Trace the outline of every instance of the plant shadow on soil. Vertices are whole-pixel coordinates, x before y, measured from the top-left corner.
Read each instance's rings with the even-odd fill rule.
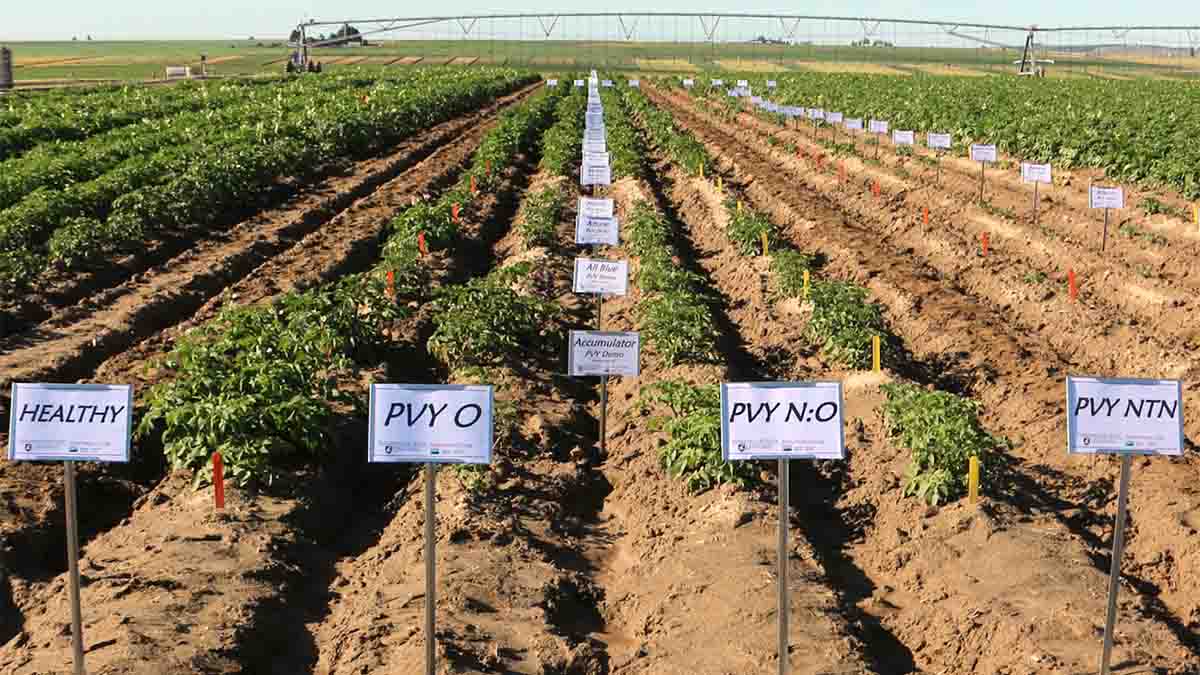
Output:
[[[802,503],[811,520],[792,522],[813,547],[836,595],[838,611],[863,645],[864,655],[882,673],[897,675],[918,672],[912,651],[878,619],[862,610],[857,603],[870,597],[875,585],[867,575],[844,551],[849,543],[863,536],[863,525],[873,514],[858,510],[848,513],[834,507],[843,492],[847,478],[847,462],[814,464],[805,462],[789,462],[791,493],[788,498],[793,507]],[[731,300],[723,297],[724,303],[710,303],[714,319],[721,334],[720,349],[734,377],[758,380],[770,377],[774,363],[751,354],[725,309]],[[699,266],[697,249],[687,236],[677,236],[675,242],[688,270],[704,275],[704,270]],[[671,222],[682,223],[668,198],[664,178],[650,182],[656,198]]]

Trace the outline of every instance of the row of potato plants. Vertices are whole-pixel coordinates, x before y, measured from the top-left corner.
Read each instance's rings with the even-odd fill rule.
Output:
[[[264,110],[248,110],[238,126],[214,129],[181,148],[167,148],[148,158],[134,157],[102,177],[56,192],[38,193],[0,214],[0,240],[8,245],[0,251],[0,297],[18,295],[48,263],[67,268],[101,260],[114,252],[140,244],[157,233],[186,226],[211,227],[227,223],[249,208],[265,206],[273,188],[285,177],[305,179],[336,163],[373,154],[419,130],[475,108],[533,77],[510,69],[485,68],[474,70],[429,70],[399,83],[381,79],[355,96],[323,84],[320,91],[308,91],[267,103]],[[56,228],[43,243],[37,237],[50,227]]]
[[[899,76],[839,73],[792,73],[778,76],[778,90],[772,97],[781,103],[842,111],[848,116],[888,120],[893,128],[952,133],[956,152],[964,156],[971,143],[995,143],[1003,153],[1022,160],[1048,162],[1062,168],[1099,167],[1112,179],[1172,188],[1188,198],[1200,198],[1200,175],[1194,169],[1200,162],[1200,149],[1194,141],[1200,131],[1200,116],[1194,112],[1200,103],[1200,88],[1185,83],[1144,79],[1129,81],[1101,80],[931,76]],[[762,86],[765,80],[755,77],[755,85]]]
[[[0,163],[42,144],[60,141],[77,141],[118,128],[138,123],[149,118],[160,118],[188,111],[200,110],[209,106],[207,98],[213,85],[206,83],[183,83],[168,87],[149,87],[131,86],[84,95],[36,96],[26,100],[6,101],[0,117],[9,123],[0,126]],[[250,90],[275,80],[247,80],[232,84],[218,85]]]
[[[378,364],[392,345],[384,328],[412,314],[411,306],[433,301],[438,328],[431,343],[451,368],[470,355],[481,355],[473,346],[459,347],[444,325],[465,301],[459,295],[431,290],[425,258],[433,250],[447,248],[459,240],[458,224],[449,212],[456,202],[466,208],[480,196],[470,190],[470,176],[476,176],[477,190],[496,185],[497,178],[523,152],[528,152],[554,105],[551,97],[540,95],[505,114],[485,138],[460,182],[445,192],[432,206],[421,202],[398,215],[388,226],[382,259],[375,268],[303,291],[290,292],[270,304],[223,309],[215,319],[181,337],[161,364],[168,378],[148,391],[137,435],[160,434],[167,459],[173,468],[194,470],[201,481],[213,452],[221,452],[231,479],[239,483],[271,481],[284,468],[320,460],[329,446],[334,422],[339,415],[367,415],[366,400],[349,385],[357,368]],[[484,337],[467,334],[474,346]],[[472,295],[465,300],[468,305],[479,300]]]
[[[888,329],[881,306],[870,301],[867,289],[841,280],[811,278],[818,267],[816,257],[793,248],[767,215],[750,208],[731,196],[723,201],[728,223],[726,233],[730,247],[743,256],[764,256],[763,241],[767,240],[774,297],[806,301],[810,313],[805,331],[826,360],[847,368],[864,369],[872,364],[872,337],[881,337],[881,355],[886,363],[900,357],[899,339]],[[890,434],[911,454],[904,487],[905,493],[935,505],[963,495],[967,487],[967,469],[971,456],[977,457],[985,468],[992,453],[1006,448],[1004,440],[987,433],[978,417],[979,404],[971,399],[905,382],[895,382],[882,386],[887,399],[883,411]],[[719,459],[719,394],[714,388],[697,387],[679,382],[659,386],[656,398],[671,405],[676,414],[671,441],[699,445],[698,440],[707,440],[710,445],[693,454],[708,457],[710,465]],[[688,132],[677,129],[667,113],[652,105],[644,95],[630,93],[629,98],[639,99],[645,124],[661,149],[694,146],[686,154],[673,150],[674,159],[681,168],[700,165],[696,153],[708,153]],[[804,280],[807,271],[811,280],[806,290]]]

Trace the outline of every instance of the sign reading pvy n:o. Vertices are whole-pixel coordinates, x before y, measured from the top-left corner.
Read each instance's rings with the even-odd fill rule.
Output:
[[[8,458],[13,461],[75,461],[128,462],[132,427],[132,385],[76,384],[44,384],[14,383],[12,387]]]
[[[368,461],[374,463],[459,463],[490,464],[493,442],[493,388],[489,385],[434,385],[372,384],[370,391],[370,423]]]
[[[763,459],[845,459],[842,389],[841,382],[807,382],[803,383],[725,383],[721,384],[722,446],[723,458],[727,461]]]
[[[1163,380],[1067,377],[1068,448],[1070,453],[1091,454],[1152,454],[1180,456],[1184,446],[1182,386],[1179,380]]]

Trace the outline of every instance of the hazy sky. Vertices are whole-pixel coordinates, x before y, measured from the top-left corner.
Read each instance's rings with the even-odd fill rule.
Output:
[[[506,4],[483,5],[467,0],[440,0],[436,2],[381,0],[346,0],[339,2],[308,0],[205,0],[201,2],[165,2],[161,0],[6,0],[0,15],[0,41],[64,39],[91,34],[97,39],[203,38],[265,37],[286,35],[290,27],[307,18],[323,20],[472,13],[530,11],[615,11],[635,5],[646,11],[723,11],[736,12],[781,11],[802,14],[960,20],[1002,24],[1079,25],[1139,24],[1200,25],[1200,4],[1194,0],[1153,0],[1144,4],[1127,0],[1010,0],[1006,2],[964,2],[960,0],[811,0],[807,2],[736,0],[705,2],[694,0],[655,0],[624,4],[584,3],[561,0],[515,0]]]

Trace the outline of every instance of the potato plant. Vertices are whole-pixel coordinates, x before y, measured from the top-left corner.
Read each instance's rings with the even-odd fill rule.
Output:
[[[667,432],[667,442],[659,448],[661,462],[669,474],[684,481],[689,491],[700,492],[721,484],[748,485],[755,480],[752,464],[747,462],[725,462],[722,457],[720,441],[721,421],[719,389],[717,385],[695,385],[676,380],[667,380],[643,388],[640,401],[641,407],[648,412],[653,404],[664,405],[670,409],[671,415],[658,415],[650,418],[649,424],[650,430]]]

